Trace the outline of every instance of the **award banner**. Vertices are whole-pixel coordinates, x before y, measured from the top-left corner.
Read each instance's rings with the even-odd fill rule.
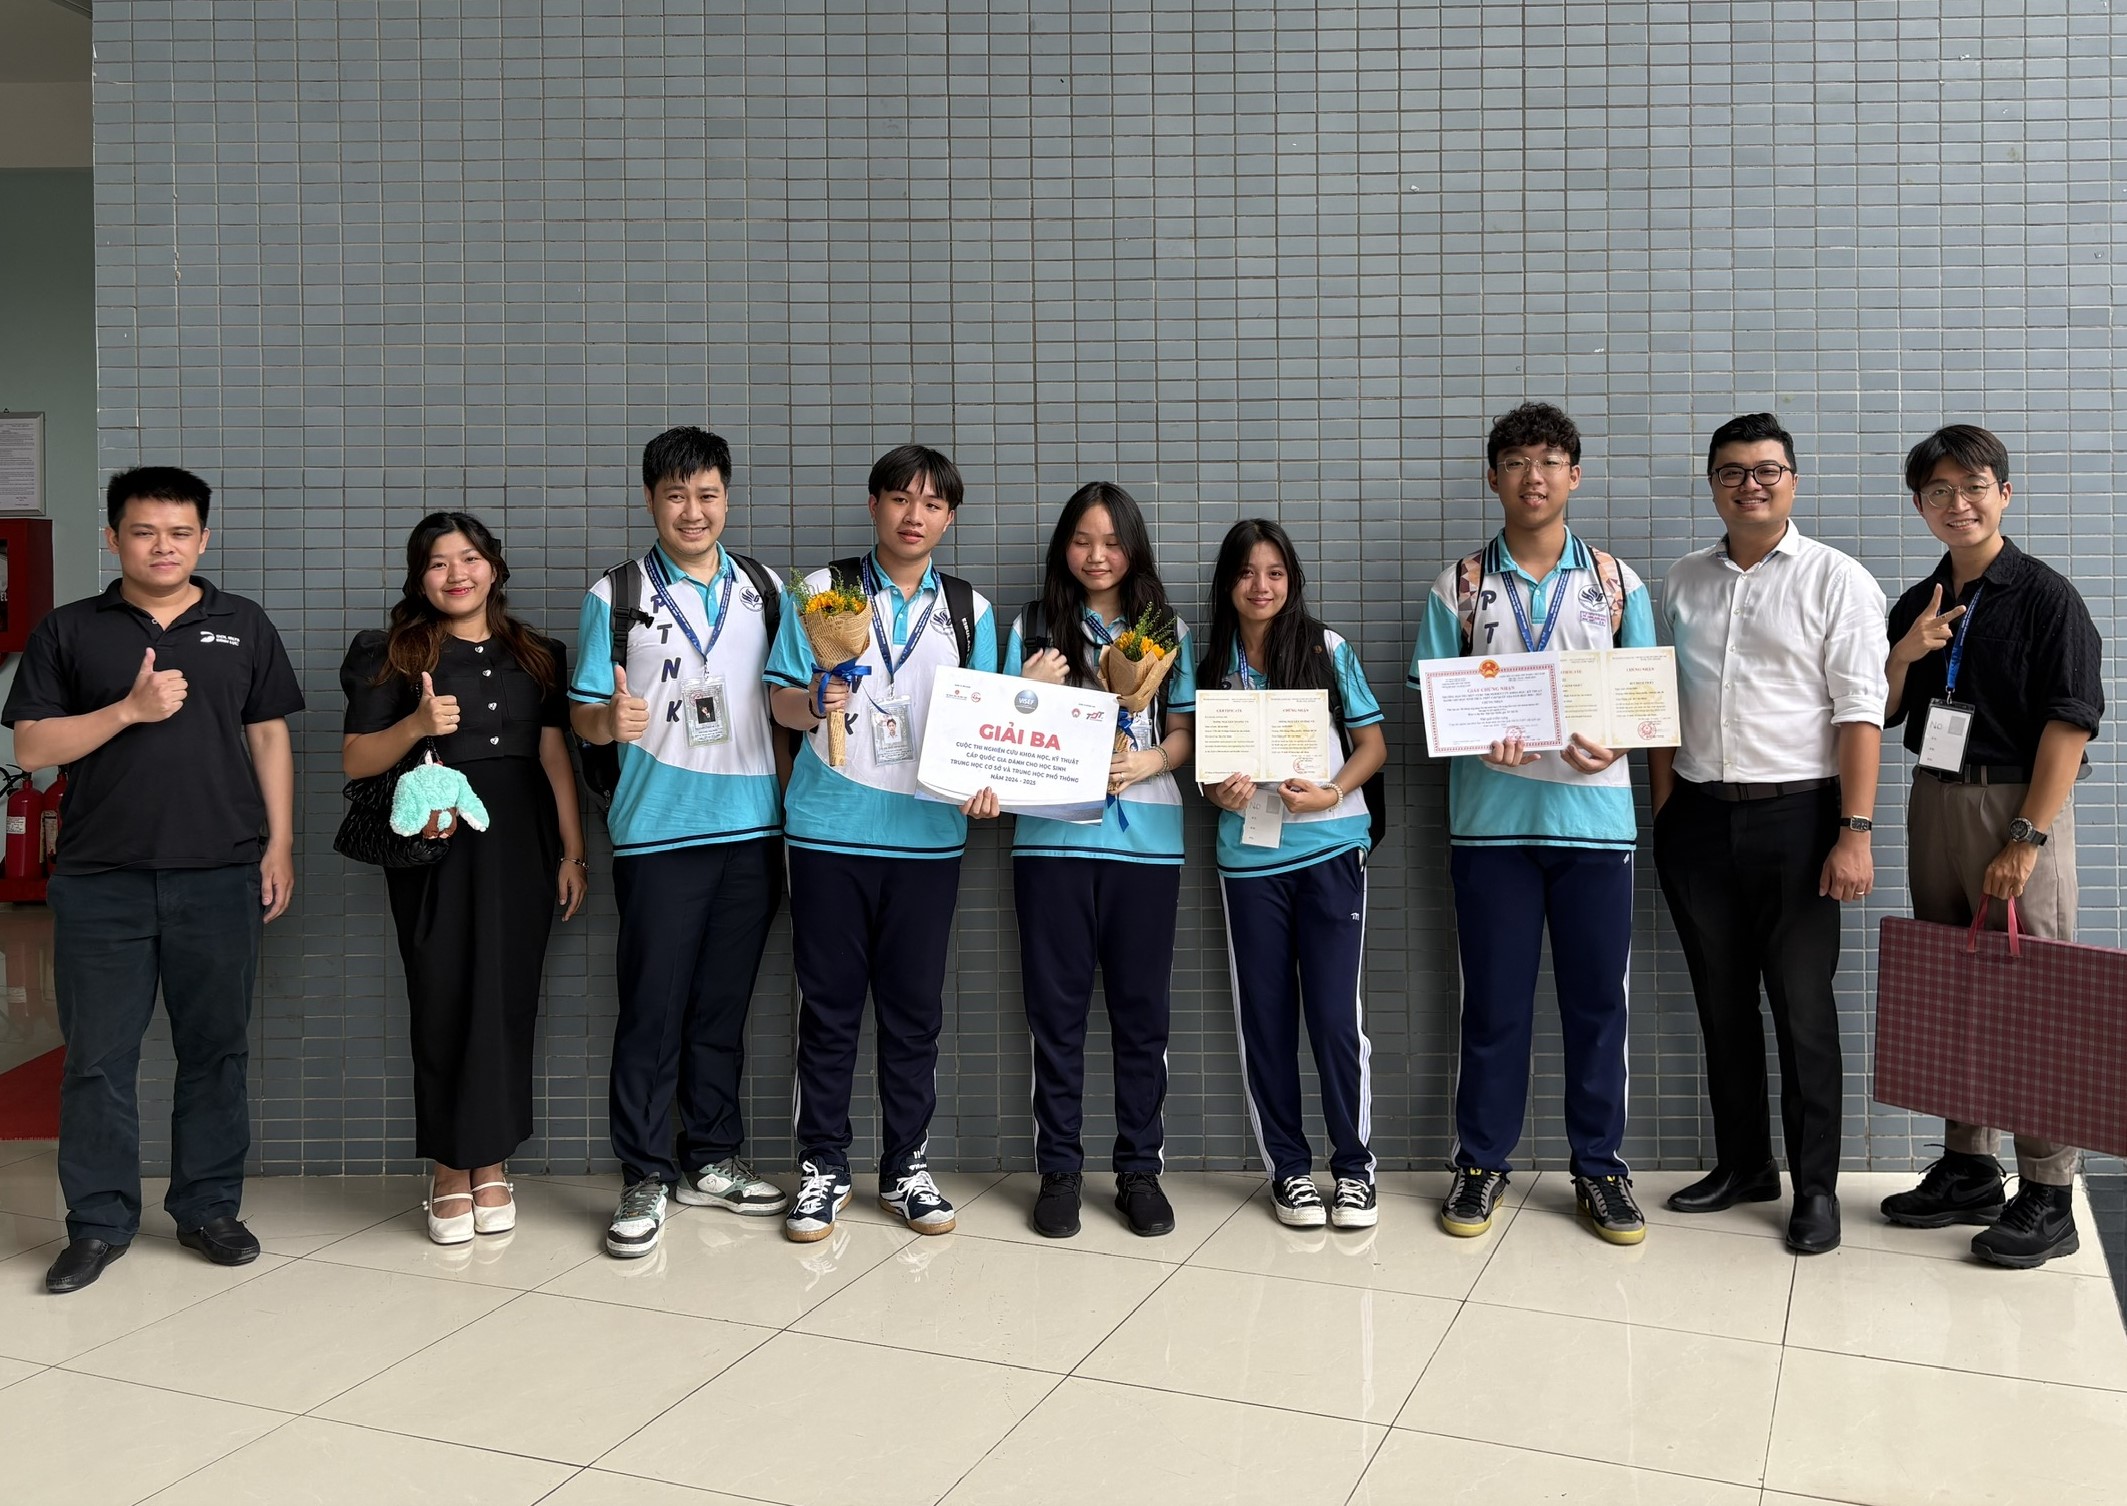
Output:
[[[1117,697],[1106,692],[1084,691],[1013,677],[957,668],[942,671],[934,678],[917,775],[924,796],[960,805],[986,787],[995,791],[1003,811],[1082,824],[1097,824],[1103,817],[1117,718]]]

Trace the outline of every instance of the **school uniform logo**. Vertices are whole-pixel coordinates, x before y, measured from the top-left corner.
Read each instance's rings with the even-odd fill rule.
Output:
[[[932,615],[933,626],[939,629],[947,629],[950,625],[950,619],[948,611],[943,607],[939,607]]]
[[[739,594],[742,605],[751,610],[758,611],[762,609],[763,600],[758,590],[749,585]]]

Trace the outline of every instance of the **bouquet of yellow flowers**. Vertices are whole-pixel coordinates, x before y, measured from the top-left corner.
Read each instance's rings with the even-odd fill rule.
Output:
[[[861,587],[830,574],[826,586],[810,588],[801,574],[793,577],[792,598],[802,628],[816,660],[816,674],[841,680],[853,690],[858,679],[870,674],[869,667],[859,663],[872,634],[872,603]],[[846,724],[841,716],[828,717],[829,766],[841,768],[847,761]]]
[[[1102,649],[1097,667],[1103,689],[1117,696],[1121,710],[1115,748],[1118,753],[1131,750],[1130,719],[1145,710],[1154,700],[1164,679],[1174,666],[1178,649],[1176,620],[1170,612],[1162,621],[1153,608],[1147,607],[1133,624]]]

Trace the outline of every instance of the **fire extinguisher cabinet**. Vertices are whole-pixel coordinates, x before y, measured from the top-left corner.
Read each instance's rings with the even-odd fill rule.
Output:
[[[52,610],[52,523],[47,517],[0,517],[0,653],[17,653],[26,648],[31,631]]]

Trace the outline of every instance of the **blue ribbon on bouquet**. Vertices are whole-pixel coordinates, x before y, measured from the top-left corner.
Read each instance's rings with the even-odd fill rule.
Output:
[[[830,669],[824,668],[819,670],[821,677],[814,699],[812,708],[817,716],[824,720],[827,714],[824,704],[824,692],[828,680],[839,679],[853,692],[859,679],[871,675],[871,668],[855,659],[850,659]]]

